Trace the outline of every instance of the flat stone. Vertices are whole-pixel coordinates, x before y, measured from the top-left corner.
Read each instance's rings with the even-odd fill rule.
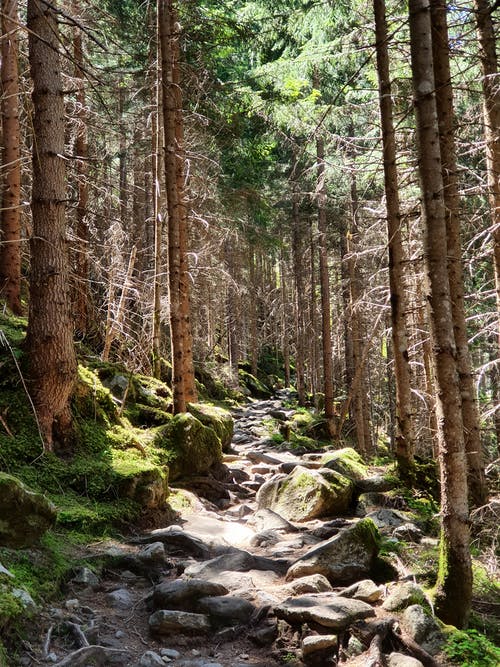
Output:
[[[181,656],[180,652],[174,649],[164,648],[163,648],[159,650],[161,657],[165,657],[170,659],[173,660],[179,659]]]
[[[283,590],[287,592],[289,596],[294,596],[306,594],[332,591],[332,587],[327,578],[320,574],[314,574],[308,576],[302,577],[295,580],[284,586]]]
[[[211,627],[209,618],[206,615],[174,610],[158,610],[151,615],[149,619],[149,625],[150,629],[153,634],[169,635],[182,634],[192,635],[208,633]]]
[[[191,611],[196,611],[198,600],[212,596],[219,596],[226,595],[229,591],[226,587],[218,583],[202,579],[175,579],[177,580],[163,582],[156,586],[153,593],[153,605],[155,609],[165,609]]]
[[[321,653],[328,653],[336,649],[338,643],[337,636],[332,634],[325,635],[313,635],[305,637],[302,641],[302,653],[304,658],[306,659],[314,654]]]
[[[354,583],[354,584],[338,593],[341,597],[347,597],[360,600],[371,603],[379,600],[382,596],[382,590],[371,580],[367,579]]]
[[[223,571],[232,571],[245,572],[252,569],[261,570],[270,570],[281,574],[285,572],[289,565],[289,561],[255,556],[243,550],[237,550],[235,552],[223,555],[202,563],[193,564],[186,568],[185,573],[188,576],[210,579]]]
[[[350,625],[353,621],[370,617],[375,615],[373,608],[365,602],[341,597],[328,593],[319,593],[288,599],[276,606],[274,610],[277,617],[283,619],[291,625],[299,625],[303,623],[314,623],[340,632]]]
[[[210,616],[211,621],[219,626],[230,626],[238,624],[247,624],[255,611],[255,606],[243,598],[230,596],[216,596],[214,597],[209,597],[199,600],[199,610],[204,613]]]
[[[254,526],[258,532],[269,530],[282,531],[286,533],[297,532],[298,528],[288,521],[278,513],[268,508],[263,508],[256,511],[249,522]]]
[[[141,657],[139,663],[139,667],[165,667],[165,663],[162,658],[159,654],[152,651],[146,651]]]
[[[126,589],[122,588],[123,589],[118,589],[108,593],[106,597],[107,602],[113,607],[117,609],[129,609],[133,604],[133,598],[130,592]]]

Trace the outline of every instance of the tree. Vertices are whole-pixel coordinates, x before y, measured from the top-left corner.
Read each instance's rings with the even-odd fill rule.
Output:
[[[20,199],[21,177],[20,150],[19,94],[18,59],[18,37],[17,0],[5,0],[2,4],[2,55],[1,67],[2,101],[1,105],[3,138],[2,165],[3,177],[1,219],[0,256],[0,295],[4,297],[10,310],[17,315],[22,314],[20,293],[21,279],[21,250]]]
[[[27,10],[27,23],[29,31],[29,54],[30,70],[33,83],[33,177],[31,207],[33,219],[33,232],[30,241],[31,258],[30,295],[27,340],[30,375],[30,392],[35,406],[46,451],[52,451],[56,445],[68,445],[72,423],[69,402],[76,375],[76,359],[73,341],[73,324],[71,306],[68,249],[65,218],[66,201],[64,143],[64,105],[59,48],[59,36],[55,5],[38,0],[29,0]]]
[[[446,13],[446,3],[442,0],[434,0],[431,4],[432,38],[435,83],[436,89],[436,108],[438,121],[443,183],[444,188],[443,193],[446,215],[447,256],[450,293],[459,378],[464,433],[469,472],[468,477],[469,496],[471,503],[477,507],[486,503],[487,497],[480,433],[480,422],[471,360],[469,352],[468,339],[464,303],[464,286],[459,206],[460,200],[458,185],[457,162],[454,135],[454,114],[449,55],[449,40]]]
[[[392,104],[388,49],[388,34],[384,0],[374,0],[374,7],[376,38],[377,69],[379,86],[379,99],[382,134],[389,260],[389,280],[391,311],[392,345],[396,394],[396,422],[395,453],[399,470],[404,475],[413,466],[414,438],[411,393],[411,376],[410,372],[406,320],[407,300],[404,288],[404,254],[401,235],[401,217],[399,193],[399,182],[396,161],[396,147]]]
[[[170,318],[172,349],[172,373],[174,408],[174,413],[185,412],[187,403],[196,399],[190,324],[189,297],[189,280],[186,251],[187,241],[187,205],[185,197],[185,183],[183,145],[182,102],[178,65],[180,28],[172,0],[159,0],[158,7],[159,40],[161,53],[161,81],[163,94],[162,99],[165,146],[165,172],[168,218],[168,262]]]
[[[418,147],[418,166],[421,196],[421,213],[424,237],[425,271],[433,341],[438,428],[439,459],[441,475],[441,526],[440,559],[435,603],[436,612],[443,621],[461,627],[467,626],[472,594],[472,576],[469,546],[470,538],[467,491],[467,470],[459,383],[447,262],[447,237],[445,204],[443,194],[442,166],[436,105],[431,34],[431,21],[429,0],[409,0],[409,14],[412,76],[414,93]]]

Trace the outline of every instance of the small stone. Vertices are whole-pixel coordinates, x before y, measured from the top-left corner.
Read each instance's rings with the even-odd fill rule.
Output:
[[[210,629],[210,624],[208,616],[201,614],[187,612],[161,609],[150,615],[149,624],[150,629],[153,634],[163,634],[167,635],[184,634],[190,635],[195,634],[206,634]]]
[[[10,578],[15,578],[15,575],[13,574],[0,563],[0,575],[4,575]]]
[[[181,657],[181,655],[177,650],[173,649],[166,648],[162,648],[160,651],[160,655],[163,657],[169,658],[169,659],[173,660],[177,659]]]
[[[247,660],[249,659],[249,655],[245,653],[243,653],[238,656],[239,661],[240,660]]]
[[[337,636],[333,634],[327,635],[314,635],[305,637],[302,642],[302,653],[304,658],[309,658],[312,654],[323,653],[329,653],[337,647]]]
[[[65,602],[65,608],[69,611],[75,611],[80,607],[80,603],[78,599],[74,598],[76,599],[70,599]]]
[[[50,652],[47,657],[47,661],[49,661],[53,663],[55,663],[58,661],[58,657],[54,652]]]
[[[365,648],[360,640],[352,635],[349,639],[346,653],[348,657],[353,657],[361,655],[365,650]]]
[[[200,656],[201,654],[201,652],[200,651],[196,649],[192,649],[191,652],[192,655],[196,657]]]
[[[120,630],[117,630],[115,634],[115,638],[120,639],[124,638],[126,637],[126,633]]]
[[[411,605],[417,604],[421,604],[426,602],[424,593],[420,586],[411,582],[404,582],[406,583],[396,585],[388,597],[384,602],[382,606],[383,609],[389,611],[395,611],[404,609]]]
[[[161,667],[165,664],[161,656],[153,651],[146,651],[142,656],[139,663],[139,667]]]
[[[420,661],[415,658],[400,653],[392,652],[388,657],[388,667],[423,667],[423,665]]]
[[[24,609],[34,611],[37,607],[37,606],[30,594],[26,591],[24,589],[14,588],[11,592],[12,595],[19,600]]]
[[[149,544],[140,550],[140,551],[137,555],[139,559],[145,564],[164,565],[166,561],[165,547],[162,542],[155,542],[150,544]]]
[[[121,588],[123,589],[117,589],[107,594],[106,597],[107,602],[113,607],[117,609],[129,609],[133,603],[133,599],[131,594],[127,589]]]
[[[408,522],[396,528],[395,529],[392,534],[397,539],[409,542],[413,542],[417,543],[421,541],[423,534],[422,532],[415,524]]]
[[[99,579],[89,568],[85,567],[80,567],[76,569],[75,574],[71,580],[71,582],[92,587],[97,587],[99,584]]]
[[[343,597],[348,597],[368,602],[374,602],[380,599],[382,595],[382,591],[372,580],[366,579],[368,580],[362,580],[343,590],[338,594]]]

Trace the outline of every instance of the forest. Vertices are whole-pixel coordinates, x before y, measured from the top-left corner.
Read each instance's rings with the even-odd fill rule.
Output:
[[[498,524],[500,517],[500,149],[499,1],[377,0],[67,0],[2,0],[0,47],[0,667],[41,664],[206,667],[336,666],[403,667],[433,666],[492,667],[500,663]]]

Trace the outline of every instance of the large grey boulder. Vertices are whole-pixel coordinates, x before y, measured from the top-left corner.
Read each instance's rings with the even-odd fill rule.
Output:
[[[367,469],[360,455],[352,447],[345,448],[329,452],[324,455],[321,462],[324,467],[329,468],[354,481],[357,481],[367,477]]]
[[[232,439],[234,432],[234,421],[232,415],[226,410],[217,406],[207,404],[199,403],[194,404],[190,403],[188,407],[189,412],[200,421],[203,425],[212,429],[220,439],[223,452],[229,452]]]
[[[199,611],[208,615],[213,625],[218,626],[232,626],[238,624],[247,624],[255,611],[255,606],[243,598],[231,596],[215,596],[203,598],[199,602]]]
[[[313,470],[297,465],[289,475],[278,475],[264,484],[256,495],[259,509],[267,508],[272,510],[289,521],[302,522],[317,518],[342,514],[346,512],[351,501],[354,486],[353,482],[337,472],[324,468],[317,470]]]
[[[420,604],[424,604],[428,605],[425,594],[421,587],[412,582],[402,582],[404,583],[396,584],[383,604],[382,608],[387,611],[396,611],[405,609],[411,605]]]
[[[379,547],[379,533],[373,522],[368,519],[364,519],[344,529],[337,535],[307,552],[291,565],[286,576],[287,581],[313,574],[322,574],[333,584],[339,583],[344,584],[357,581],[370,573],[374,560],[378,553]]]
[[[401,625],[408,635],[427,652],[432,655],[436,655],[441,649],[445,640],[444,636],[435,618],[419,604],[415,604],[408,607],[404,612],[401,621]]]
[[[341,631],[348,627],[355,620],[368,618],[375,615],[373,608],[368,604],[362,601],[339,597],[331,593],[319,593],[287,599],[273,609],[278,619],[282,619],[291,625],[300,625],[304,623],[314,624],[337,631]]]
[[[222,572],[226,571],[241,572],[247,572],[251,570],[267,570],[283,574],[288,567],[289,561],[277,559],[255,556],[243,550],[235,550],[233,553],[225,554],[205,562],[192,564],[186,568],[185,575],[205,579],[212,579]]]
[[[221,584],[201,579],[178,579],[176,580],[163,582],[156,586],[153,593],[153,605],[155,609],[165,609],[191,611],[197,611],[197,605],[199,600],[211,596],[221,596],[225,595],[229,592],[227,588]]]
[[[6,473],[0,472],[0,546],[5,546],[11,548],[23,548],[33,544],[55,523],[56,515],[56,508],[49,500],[42,495],[29,490],[20,480]]]

